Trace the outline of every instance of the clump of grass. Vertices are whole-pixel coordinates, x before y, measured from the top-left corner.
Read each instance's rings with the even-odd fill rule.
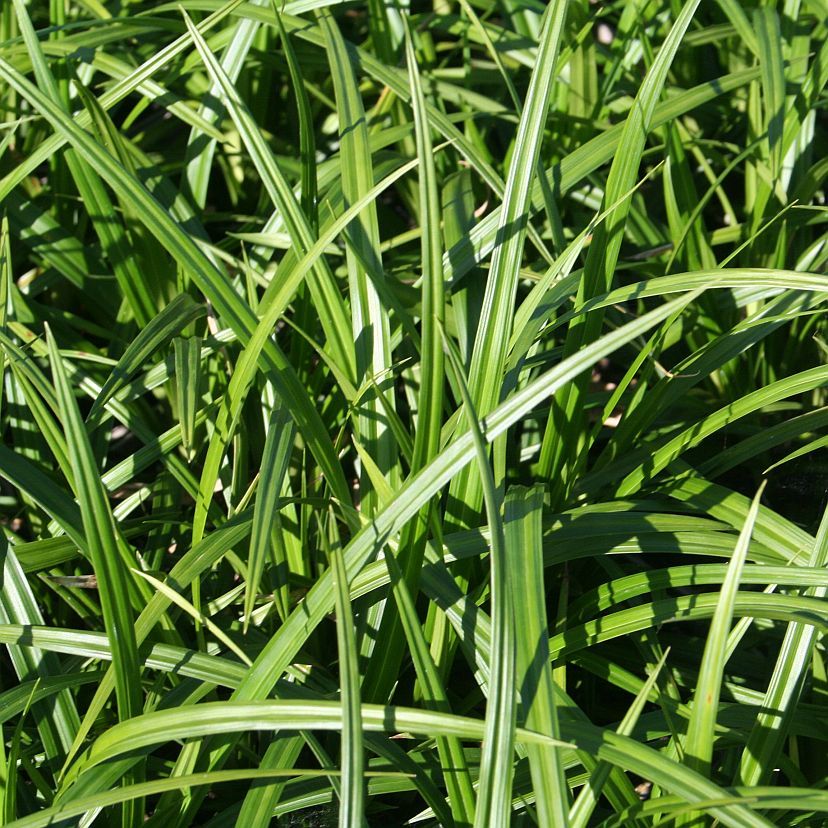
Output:
[[[826,126],[828,43],[824,2],[711,3],[448,0],[422,5],[186,0],[181,3],[13,0],[0,9],[0,292],[2,529],[0,815],[5,824],[205,825],[691,826],[821,825],[828,816],[825,709],[828,540]]]

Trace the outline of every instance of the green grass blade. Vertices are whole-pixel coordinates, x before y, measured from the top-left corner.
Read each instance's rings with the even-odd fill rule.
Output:
[[[654,125],[656,106],[667,79],[667,73],[698,6],[698,0],[690,0],[683,7],[638,92],[624,126],[619,151],[615,156],[604,191],[604,203],[619,204],[597,229],[587,254],[579,295],[582,301],[609,290],[612,283],[631,203],[622,198],[635,184],[647,135]],[[553,493],[553,504],[566,492],[567,479],[573,470],[567,468],[567,459],[577,447],[574,436],[579,427],[575,420],[579,415],[584,389],[584,379],[566,390],[553,411],[561,411],[548,419],[539,462],[539,471],[545,477],[559,480]],[[604,320],[601,313],[575,319],[566,340],[565,354],[570,355],[595,338]]]
[[[572,828],[586,828],[597,804],[611,769],[607,763],[601,762],[592,772],[586,784],[573,804],[569,814],[569,823]],[[655,686],[656,682],[669,654],[668,647],[641,687],[633,702],[618,727],[617,732],[622,735],[629,735],[635,726]]]
[[[384,279],[379,241],[378,217],[374,202],[370,202],[349,229],[349,243],[346,249],[353,336],[355,342],[357,383],[364,383],[369,376],[375,379],[377,393],[386,395],[388,405],[393,408],[392,398],[388,396],[387,371],[391,364],[389,322],[380,299],[380,290]],[[364,197],[373,185],[372,161],[368,143],[366,116],[354,73],[338,25],[327,11],[319,12],[319,24],[325,38],[328,59],[333,80],[339,126],[342,191],[346,208]],[[386,425],[382,403],[375,397],[360,404],[357,420],[357,438],[385,476],[392,480],[397,463],[391,434]],[[370,517],[378,504],[366,474],[361,487],[363,494],[362,507]]]
[[[97,173],[71,150],[65,152],[66,166],[86,205],[104,249],[112,263],[117,279],[130,303],[135,317],[141,325],[147,324],[154,315],[156,304],[150,292],[146,274],[130,249],[130,240],[121,221],[111,219],[115,211]],[[55,78],[48,65],[24,5],[19,0],[15,0],[15,9],[31,60],[38,87],[55,101],[62,101],[65,110],[68,103],[68,84]],[[86,108],[90,111],[94,122],[107,119],[92,95],[88,93],[82,83],[75,77],[75,84]]]
[[[791,624],[786,631],[761,707],[748,738],[739,769],[739,776],[742,784],[753,786],[762,784],[771,778],[790,725],[790,717],[803,690],[817,637],[817,628],[798,624]],[[828,564],[828,510],[825,511],[808,565],[822,569]],[[824,585],[809,588],[808,594],[823,599],[827,591]]]
[[[202,703],[186,711],[168,710],[146,714],[133,721],[118,724],[99,737],[78,768],[78,773],[102,775],[101,764],[131,750],[138,750],[177,738],[194,738],[243,730],[306,729],[340,730],[342,725],[342,708],[338,702],[320,701],[270,701],[246,704]],[[710,812],[724,824],[736,828],[767,828],[772,824],[743,805],[733,803],[718,786],[687,768],[675,765],[654,750],[615,733],[600,730],[589,724],[567,722],[563,729],[563,735],[580,747],[595,751],[599,758],[621,766],[676,792],[691,802],[706,799],[727,801],[711,806]],[[388,728],[398,731],[433,734],[437,732],[452,734],[464,739],[479,740],[484,732],[484,723],[471,718],[412,709],[362,705],[362,725],[366,730],[383,731]],[[517,739],[527,744],[557,745],[556,741],[530,731],[517,729]]]
[[[516,638],[514,608],[512,604],[500,497],[489,462],[487,446],[459,358],[446,342],[457,385],[460,390],[473,442],[482,484],[486,512],[491,533],[490,542],[491,575],[489,589],[492,608],[492,639],[490,665],[491,669],[486,715],[486,728],[482,749],[478,794],[474,826],[506,826],[510,824],[511,806],[511,789],[516,711],[515,660]]]
[[[55,806],[7,823],[15,828],[44,828],[57,822],[83,816],[102,808],[140,798],[176,791],[205,786],[210,787],[217,784],[232,783],[236,786],[247,781],[264,781],[276,780],[286,777],[300,777],[307,778],[330,775],[332,771],[313,768],[288,769],[280,768],[267,769],[245,768],[223,771],[203,772],[150,781],[127,786]],[[381,774],[371,773],[376,776]]]
[[[645,479],[663,469],[687,448],[697,444],[716,431],[745,415],[780,400],[806,392],[822,385],[828,380],[828,367],[818,367],[792,377],[788,377],[743,397],[736,403],[711,414],[701,422],[693,424],[658,449],[646,451],[646,460],[622,480],[616,491],[617,497],[626,497],[639,489]],[[608,466],[604,474],[616,479],[620,469]]]
[[[257,165],[272,198],[290,221],[293,237],[305,250],[311,246],[310,232],[291,191],[245,107],[194,25],[187,19],[188,28],[201,57],[215,82],[219,84],[225,95],[228,108],[235,120],[250,152],[257,160]],[[249,389],[260,353],[267,353],[271,325],[260,323],[256,327],[240,364],[234,373],[208,451],[208,457],[201,479],[194,532],[195,542],[199,540],[203,532],[208,508],[215,486],[224,449],[235,430],[243,401]],[[350,345],[346,345],[347,337],[334,320],[328,336],[336,348],[335,357],[340,365],[350,365]],[[266,293],[259,309],[267,318],[268,312],[281,314],[281,306],[274,303],[274,294]],[[328,311],[322,318],[336,320],[338,301],[334,299],[324,306]],[[342,468],[335,462],[335,479],[342,479]],[[322,269],[320,282],[325,285],[326,271]]]
[[[114,520],[99,475],[91,449],[88,436],[53,337],[47,332],[51,366],[70,456],[76,472],[75,482],[86,544],[97,579],[105,628],[112,643],[119,717],[126,720],[140,711],[140,682],[137,652],[129,594],[129,576],[125,570]]]
[[[758,55],[759,49],[754,29],[751,27],[750,22],[744,9],[736,0],[717,0],[717,2],[737,32],[741,41],[746,45],[753,54]]]
[[[202,128],[194,127],[188,140],[186,165],[183,176],[188,194],[195,204],[203,208],[206,202],[217,142],[222,137],[214,135],[207,136]],[[256,20],[242,19],[235,23],[232,39],[226,47],[222,56],[221,64],[230,81],[237,82],[246,60],[260,25]],[[220,107],[216,108],[211,102],[221,96],[221,87],[214,81],[205,96],[205,102],[201,105],[199,114],[211,124],[219,122],[224,113]]]
[[[173,340],[186,326],[205,315],[207,309],[185,294],[181,294],[171,301],[139,334],[129,345],[106,381],[90,412],[88,419],[94,421],[109,400],[131,381],[135,375],[158,350],[168,347]]]
[[[262,574],[271,551],[278,549],[279,545],[272,536],[272,532],[282,532],[281,522],[278,518],[277,501],[287,471],[295,435],[288,415],[282,406],[274,408],[269,420],[259,475],[259,489],[254,506],[252,533],[248,561],[248,572],[245,584],[244,619],[244,629],[246,633],[259,590]],[[285,618],[288,614],[289,592],[287,561],[280,557],[274,559],[277,582],[276,593],[279,597],[280,611]]]
[[[420,384],[417,396],[417,421],[410,466],[412,472],[418,472],[438,453],[443,410],[444,358],[440,330],[445,318],[445,301],[442,268],[442,248],[439,229],[441,220],[432,142],[425,109],[425,101],[410,32],[406,26],[405,44],[411,88],[411,95],[419,170],[419,208],[423,223],[421,242],[422,279],[421,304]],[[400,617],[392,607],[385,611],[377,636],[376,652],[369,665],[365,681],[366,697],[370,699],[386,699],[396,680],[402,653],[403,627]],[[409,525],[400,542],[399,562],[406,586],[411,592],[416,592],[426,542],[430,508],[426,506],[416,521]]]
[[[445,712],[451,712],[445,687],[429,651],[428,644],[422,629],[411,594],[405,582],[402,571],[393,556],[388,555],[386,562],[405,637],[423,694],[423,703],[427,708]],[[461,742],[457,738],[438,736],[436,740],[445,773],[445,783],[450,799],[451,811],[450,815],[458,825],[473,823],[475,808],[475,794]],[[447,817],[443,817],[441,822],[450,824]]]
[[[13,549],[4,538],[0,538],[3,561],[3,589],[0,598],[0,612],[3,624],[43,625],[43,619],[34,594],[21,568]],[[33,712],[47,755],[52,759],[62,756],[70,746],[79,725],[78,713],[71,695],[65,690],[58,693],[49,705],[34,704]],[[34,676],[46,681],[61,675],[61,666],[55,655],[30,648],[9,646],[9,655],[19,679],[23,681]]]
[[[751,535],[757,516],[763,486],[754,499],[722,585],[718,603],[707,638],[692,706],[692,712],[684,745],[685,755],[690,766],[703,772],[708,772],[713,751],[713,739],[718,712],[727,638],[730,628],[742,569],[748,550]]]
[[[72,539],[79,548],[86,550],[87,547],[82,526],[81,516],[77,504],[67,492],[55,485],[53,478],[45,473],[37,464],[0,444],[0,475],[18,489],[28,494],[47,514],[59,524],[61,529]]]
[[[782,161],[782,139],[785,99],[785,74],[782,53],[782,38],[778,16],[774,8],[764,7],[754,11],[754,23],[758,48],[757,52],[762,70],[762,82],[764,98],[765,120],[765,128],[767,132],[771,175],[775,178],[779,175]]]
[[[173,339],[176,385],[176,398],[179,420],[182,448],[191,459],[195,453],[194,438],[202,377],[201,364],[202,338],[197,336],[177,337]]]
[[[213,81],[221,89],[227,109],[239,132],[271,199],[281,212],[293,242],[303,254],[312,247],[314,241],[307,218],[301,211],[292,190],[248,109],[192,21],[185,18],[191,36],[201,58]],[[353,341],[349,328],[343,318],[342,303],[323,258],[312,261],[310,285],[314,299],[320,308],[320,317],[327,334],[329,349],[340,365],[349,366],[353,364]],[[265,311],[271,302],[278,283],[272,283],[271,289],[265,292],[260,304],[260,311]]]
[[[169,828],[305,822],[357,825],[404,821],[413,825],[797,826],[821,823],[828,812],[828,718],[825,474],[828,414],[826,163],[821,157],[828,78],[828,0],[765,2],[654,0],[592,5],[586,0],[369,3],[368,13],[339,0],[130,0],[124,3],[13,0],[0,4],[0,525],[6,560],[0,634],[9,680],[0,696],[0,819]]]
[[[515,618],[515,628],[521,632],[516,637],[516,671],[523,715],[523,727],[561,739],[555,700],[554,681],[549,660],[546,598],[544,592],[542,532],[543,486],[530,488],[511,487],[505,499],[505,541],[511,568],[510,581]],[[530,748],[528,752],[539,823],[547,825],[569,826],[569,795],[559,751],[553,748]]]
[[[499,401],[503,373],[511,329],[511,322],[528,220],[532,178],[535,173],[555,77],[555,70],[568,3],[563,0],[551,4],[546,12],[540,36],[536,68],[533,73],[515,140],[515,149],[506,184],[498,227],[498,241],[493,253],[469,370],[469,382],[473,401],[481,416],[487,415]],[[477,478],[464,473],[459,476],[452,486],[454,497],[461,491],[467,520],[479,507],[479,484],[471,482]]]
[[[276,7],[276,0],[272,0],[273,9],[286,59],[296,101],[299,122],[301,177],[301,200],[302,209],[309,221],[312,231],[318,232],[319,221],[318,212],[318,188],[316,162],[316,143],[314,133],[313,117],[309,97],[303,81],[302,71],[289,35],[282,22],[280,10]]]
[[[147,573],[133,568],[133,574],[144,579],[158,592],[162,593],[170,602],[183,610],[200,624],[204,625],[227,649],[235,654],[242,662],[248,666],[252,663],[248,657],[211,619],[188,602],[172,588]]]
[[[100,101],[103,109],[107,110],[136,90],[157,71],[189,47],[190,39],[188,35],[183,35],[160,51],[109,90]],[[3,199],[35,169],[63,146],[68,140],[64,135],[56,135],[48,139],[27,159],[26,163],[20,164],[0,181],[0,199]],[[242,4],[245,0],[229,0],[198,24],[202,32],[210,30]],[[82,112],[77,118],[79,128],[87,128],[92,122],[91,115]]]
[[[338,542],[334,540],[330,550],[331,568],[333,574],[337,620],[337,644],[339,660],[342,713],[342,761],[343,787],[339,818],[339,828],[359,828],[365,824],[364,753],[360,701],[360,682],[357,646],[347,575]]]
[[[237,821],[239,825],[250,825],[261,824],[272,819],[275,807],[284,790],[284,782],[276,781],[272,784],[253,784],[244,799]],[[300,736],[277,736],[262,756],[258,770],[262,773],[272,770],[280,774],[293,767],[305,745]]]

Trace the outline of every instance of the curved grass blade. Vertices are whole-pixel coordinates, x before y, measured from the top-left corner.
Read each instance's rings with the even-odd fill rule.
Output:
[[[569,814],[569,825],[573,828],[586,828],[598,802],[611,770],[611,766],[602,761],[591,773],[586,784],[573,804]],[[640,717],[669,654],[669,648],[666,648],[660,660],[651,671],[647,679],[642,685],[632,704],[617,728],[617,732],[622,735],[630,735]]]
[[[107,402],[129,383],[152,355],[162,348],[168,347],[174,337],[188,325],[206,314],[206,307],[197,303],[188,294],[181,294],[175,298],[143,328],[135,339],[131,342],[105,382],[88,415],[88,420],[94,422],[100,414]]]
[[[326,777],[339,772],[329,769],[274,768],[270,769],[245,768],[231,770],[196,773],[145,782],[116,789],[42,810],[37,813],[6,823],[11,828],[46,828],[56,823],[86,814],[91,811],[128,801],[164,793],[198,787],[211,787],[217,784],[264,780],[265,781],[289,777],[311,778],[320,776]],[[366,777],[379,778],[406,776],[401,772],[366,771]]]
[[[189,32],[204,63],[212,78],[222,89],[228,109],[261,174],[270,196],[284,214],[294,240],[305,251],[312,246],[310,231],[289,187],[252,119],[229,80],[190,20],[185,17]],[[275,347],[270,341],[272,323],[267,326],[263,322],[256,325],[239,364],[234,372],[211,439],[201,478],[193,531],[194,542],[198,542],[202,536],[225,447],[235,431],[243,402],[253,379],[260,353],[267,354],[268,346]],[[334,310],[340,306],[338,296],[331,298],[333,287],[330,283],[330,275],[318,258],[314,266],[322,290],[313,294],[323,309],[320,318],[331,321],[328,333],[338,364],[347,366],[351,364],[350,353],[352,346],[338,321],[340,314]],[[273,303],[274,293],[266,292],[258,309],[266,319],[274,311],[281,314],[281,308]],[[344,482],[341,466],[337,462],[335,478]],[[347,502],[342,489],[337,495]]]
[[[112,643],[119,717],[126,720],[140,712],[140,682],[137,651],[129,593],[128,576],[125,570],[113,517],[96,466],[85,427],[63,367],[63,363],[51,332],[47,330],[47,340],[55,386],[63,424],[66,431],[69,454],[76,472],[75,479],[76,490],[87,548],[97,579],[105,628]]]
[[[4,537],[0,537],[0,557],[2,561],[2,592],[0,596],[0,621],[4,624],[43,625],[43,618],[34,594],[18,561],[13,548]],[[33,712],[43,745],[49,758],[61,757],[68,750],[79,727],[78,713],[69,690],[63,689],[56,693],[49,704],[39,704],[34,700]],[[19,679],[23,681],[35,676],[45,683],[60,677],[62,672],[60,663],[53,654],[26,647],[8,645],[9,656]]]
[[[815,627],[792,623],[786,631],[781,648],[758,714],[748,737],[739,770],[740,782],[745,785],[760,785],[770,779],[787,735],[791,717],[801,696],[817,639],[817,631]],[[825,509],[810,558],[809,565],[823,571],[828,563],[828,509]],[[810,588],[806,594],[825,599],[828,590],[824,585]]]
[[[167,710],[146,714],[135,720],[118,724],[100,736],[75,769],[72,779],[91,774],[103,777],[102,765],[131,750],[145,750],[150,746],[178,738],[196,738],[245,730],[300,729],[340,730],[342,725],[342,707],[338,702],[320,701],[270,701],[243,704],[222,702],[210,702],[196,705],[185,711]],[[717,801],[709,810],[722,824],[736,828],[769,828],[772,824],[747,806],[733,800],[719,787],[700,775],[667,759],[656,751],[619,734],[584,723],[567,721],[562,723],[562,734],[579,748],[655,782],[691,802],[707,799]],[[367,730],[433,734],[439,732],[468,740],[481,740],[485,727],[484,723],[471,718],[406,708],[362,705],[362,726]],[[520,743],[567,747],[546,736],[518,728],[515,735]]]
[[[473,441],[490,531],[490,552],[491,572],[489,590],[492,609],[492,635],[490,657],[490,677],[475,819],[474,828],[489,826],[504,828],[510,824],[516,713],[515,661],[516,633],[501,507],[501,500],[489,462],[487,444],[463,372],[461,360],[446,339],[445,344],[460,392]]]
[[[230,651],[234,653],[245,665],[250,666],[251,661],[241,648],[236,645],[230,637],[207,616],[198,610],[177,592],[166,584],[147,573],[133,568],[133,574],[144,579],[159,592],[163,594],[170,602],[183,610],[194,619],[197,623],[202,624]]]
[[[645,470],[640,464],[623,479],[616,490],[616,497],[623,498],[636,492],[645,482],[672,462],[686,449],[701,442],[706,437],[741,417],[775,402],[824,385],[828,379],[828,366],[808,370],[792,377],[787,377],[749,394],[745,395],[733,404],[725,407],[687,428],[656,450],[646,450]],[[615,463],[602,470],[601,476],[616,477],[625,470]],[[627,462],[631,465],[641,458],[637,451]]]
[[[186,35],[182,35],[108,90],[99,101],[103,109],[107,110],[136,90],[156,72],[189,47],[191,39]],[[64,135],[55,135],[45,141],[22,163],[0,180],[0,200],[5,199],[7,195],[40,165],[59,150],[68,141]],[[228,0],[199,23],[199,27],[202,32],[208,31],[224,19],[245,2],[245,0]],[[80,128],[85,129],[92,124],[91,113],[83,112],[77,115],[76,122]]]
[[[306,253],[313,245],[314,239],[307,217],[302,213],[291,188],[247,107],[200,34],[198,28],[185,14],[185,20],[191,37],[201,59],[212,80],[221,90],[226,107],[274,205],[279,209],[294,244],[301,253]],[[341,298],[324,259],[320,256],[311,262],[309,283],[328,341],[328,348],[341,366],[348,366],[348,375],[353,377],[353,340],[346,320]],[[259,313],[266,312],[278,287],[278,279],[266,291],[260,303]]]
[[[194,125],[187,144],[183,182],[189,196],[196,205],[203,209],[212,172],[217,140],[221,140],[221,135],[211,135]],[[235,23],[233,35],[222,56],[221,65],[232,82],[237,82],[261,24],[254,20],[242,18]],[[199,107],[199,115],[212,125],[220,122],[225,113],[220,103],[216,104],[220,97],[221,90],[218,84],[214,81],[205,96],[205,102]]]
[[[124,224],[113,217],[115,211],[96,171],[72,150],[65,152],[66,167],[79,190],[105,251],[111,262],[117,278],[139,324],[147,324],[154,314],[155,304],[145,277],[145,273],[138,265],[139,261],[130,245]],[[56,79],[49,68],[26,9],[21,0],[13,0],[18,22],[31,59],[38,86],[55,102],[61,101],[64,112],[68,106],[68,85],[65,79]],[[101,118],[105,122],[107,117],[97,106],[97,102],[75,77],[76,87],[96,126]],[[112,136],[115,130],[110,130],[108,134]]]
[[[728,636],[732,622],[741,573],[748,551],[750,539],[758,512],[760,498],[764,489],[764,484],[756,494],[741,533],[721,588],[719,600],[706,641],[697,683],[692,704],[692,710],[684,746],[686,761],[689,766],[703,773],[709,772],[712,754],[716,721],[719,709],[721,686],[724,670]],[[680,824],[696,824],[700,818],[692,813]]]

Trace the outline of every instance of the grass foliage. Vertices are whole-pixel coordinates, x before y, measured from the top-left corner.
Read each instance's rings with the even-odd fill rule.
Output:
[[[828,333],[824,309],[828,294],[828,6],[824,0],[436,0],[432,3],[238,0],[5,0],[0,6],[0,460],[2,524],[0,822],[24,828],[58,824],[161,828],[277,825],[606,826],[818,826],[828,824],[828,511]]]

